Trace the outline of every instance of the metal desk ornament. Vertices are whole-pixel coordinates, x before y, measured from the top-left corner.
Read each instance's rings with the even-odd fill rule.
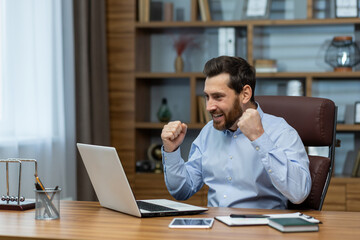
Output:
[[[21,173],[22,163],[25,162],[33,162],[35,166],[35,179],[38,175],[37,174],[37,163],[35,159],[27,159],[13,158],[9,158],[7,159],[0,159],[0,164],[5,163],[6,167],[6,185],[7,191],[6,195],[2,195],[1,198],[0,205],[0,209],[5,210],[19,210],[21,211],[35,208],[35,202],[31,201],[27,201],[22,195],[21,197]],[[9,187],[9,163],[15,163],[19,164],[19,168],[18,166],[19,172],[18,189],[17,196],[11,195],[10,196]]]

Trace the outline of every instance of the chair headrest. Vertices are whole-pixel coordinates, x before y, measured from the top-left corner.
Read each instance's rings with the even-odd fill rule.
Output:
[[[302,140],[305,146],[330,146],[333,141],[334,123],[335,119],[336,109],[334,102],[328,99],[311,97],[293,96],[256,96],[255,99],[260,105],[261,109],[266,113],[284,118],[292,127],[296,129]]]

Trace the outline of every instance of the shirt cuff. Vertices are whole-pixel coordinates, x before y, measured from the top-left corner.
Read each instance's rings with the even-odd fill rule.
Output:
[[[162,155],[162,161],[164,166],[167,165],[173,165],[178,163],[181,158],[181,154],[180,147],[176,148],[178,149],[173,152],[171,152],[169,153],[164,151],[163,146],[161,147]]]
[[[272,140],[270,139],[269,135],[265,134],[267,133],[265,131],[261,136],[252,142],[251,143],[254,148],[259,154],[261,157],[262,158],[266,157],[266,156],[270,151],[274,149],[274,144]]]

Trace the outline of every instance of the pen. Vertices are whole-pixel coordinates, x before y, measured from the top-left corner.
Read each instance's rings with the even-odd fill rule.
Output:
[[[268,216],[255,214],[230,214],[230,217],[233,218],[268,218]]]
[[[44,210],[45,208],[44,216],[46,213],[49,217],[51,216],[51,212],[49,208],[49,206],[45,199],[47,199],[47,197],[41,194],[39,196],[41,199],[44,205]],[[41,186],[40,187],[39,183],[35,183],[35,188],[38,190],[43,190]]]
[[[50,201],[52,201],[56,193],[56,190],[58,190],[58,186],[57,185],[54,189],[55,192],[53,193],[50,199]]]

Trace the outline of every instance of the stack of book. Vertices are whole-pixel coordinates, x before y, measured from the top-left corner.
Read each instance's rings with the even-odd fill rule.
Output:
[[[204,97],[202,96],[197,96],[198,110],[198,115],[199,123],[204,123],[204,124],[210,121],[211,120],[211,116],[209,112],[206,109],[206,101]]]
[[[270,59],[256,59],[255,62],[255,66],[256,72],[260,73],[267,72],[277,72],[277,64],[276,60]]]

